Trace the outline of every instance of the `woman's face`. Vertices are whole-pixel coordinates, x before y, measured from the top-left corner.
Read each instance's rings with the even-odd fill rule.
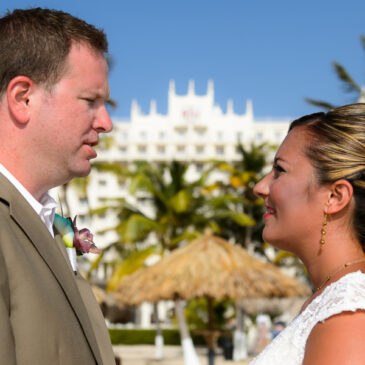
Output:
[[[314,244],[313,240],[320,240],[324,210],[328,197],[328,191],[317,183],[313,166],[305,154],[306,141],[310,138],[303,127],[295,127],[287,136],[277,152],[271,172],[256,185],[254,189],[255,194],[264,199],[266,210],[264,215],[265,227],[263,233],[264,240],[279,248],[298,253],[305,245],[305,241]]]

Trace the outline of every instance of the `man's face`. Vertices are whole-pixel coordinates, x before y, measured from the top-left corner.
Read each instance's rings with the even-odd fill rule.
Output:
[[[35,152],[35,157],[43,161],[44,171],[46,171],[53,186],[59,185],[68,181],[74,177],[86,176],[90,171],[90,159],[96,158],[96,153],[93,147],[98,143],[98,134],[111,131],[112,127],[111,121],[105,106],[105,102],[109,96],[108,71],[106,60],[102,54],[91,50],[88,46],[81,44],[73,44],[67,59],[68,66],[64,76],[53,87],[51,93],[42,86],[36,86],[42,97],[38,99],[39,105],[35,110],[37,123],[37,130]]]

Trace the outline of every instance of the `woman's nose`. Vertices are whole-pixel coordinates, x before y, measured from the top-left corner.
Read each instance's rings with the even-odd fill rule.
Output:
[[[259,197],[264,198],[268,195],[269,191],[269,187],[268,183],[269,177],[270,174],[268,174],[256,184],[253,190],[255,195],[256,195]]]

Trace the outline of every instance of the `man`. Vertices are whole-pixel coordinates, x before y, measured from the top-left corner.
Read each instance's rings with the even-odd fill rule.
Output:
[[[66,364],[65,365],[115,364],[109,337],[99,308],[86,281],[78,273],[73,271],[62,240],[52,226],[56,204],[47,193],[48,189],[65,183],[74,177],[86,176],[90,170],[90,159],[97,157],[93,147],[98,143],[98,134],[112,130],[111,121],[104,104],[108,97],[107,65],[104,55],[107,51],[107,42],[104,33],[81,20],[63,12],[37,8],[25,10],[16,10],[0,19],[0,364],[35,365]]]

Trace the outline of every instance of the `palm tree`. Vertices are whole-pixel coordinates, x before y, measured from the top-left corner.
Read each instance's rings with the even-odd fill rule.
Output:
[[[216,202],[221,208],[224,207],[232,212],[244,214],[247,220],[243,225],[233,219],[219,219],[217,223],[221,229],[220,235],[226,238],[234,238],[235,242],[247,248],[248,246],[253,245],[255,250],[266,256],[261,237],[263,224],[262,220],[263,212],[263,202],[255,196],[253,189],[255,185],[263,176],[265,167],[267,166],[268,160],[275,147],[267,143],[257,144],[252,143],[247,149],[239,142],[237,148],[241,155],[241,159],[233,165],[225,163],[220,164],[220,169],[228,173],[228,183],[222,182],[217,188],[221,193],[218,197]],[[236,328],[234,332],[234,360],[242,360],[245,356],[245,351],[241,350],[246,348],[244,330],[242,309],[236,304]]]
[[[113,99],[109,97],[106,102],[107,107],[114,109],[116,109],[118,105],[116,101]],[[114,58],[113,60],[112,56],[108,55],[106,58],[107,63],[109,71],[111,71],[113,69],[114,65]]]
[[[93,212],[97,213],[109,209],[115,210],[118,216],[119,225],[112,228],[118,233],[119,241],[113,245],[124,249],[122,255],[125,259],[117,265],[108,284],[108,289],[113,290],[118,284],[123,276],[137,268],[151,251],[163,255],[164,251],[170,251],[182,244],[200,235],[208,227],[215,231],[220,231],[219,224],[220,220],[234,221],[237,226],[252,224],[252,220],[242,211],[233,211],[234,206],[229,204],[240,199],[236,196],[231,196],[227,193],[222,196],[214,196],[214,191],[209,188],[208,182],[212,173],[217,167],[217,163],[210,163],[199,177],[192,181],[186,178],[189,164],[175,161],[158,164],[152,164],[141,161],[136,163],[133,170],[128,170],[129,193],[136,198],[138,203],[122,198],[114,201],[114,205],[108,205]],[[192,343],[184,319],[181,303],[179,301],[176,305],[176,312],[179,320],[181,335],[183,343]],[[108,171],[121,172],[120,164],[110,164],[102,167]],[[127,257],[125,249],[128,245],[131,250]],[[225,204],[219,203],[226,200]]]
[[[232,165],[227,163],[222,163],[219,168],[227,172],[229,176],[228,183],[222,182],[218,188],[221,193],[216,200],[217,205],[225,207],[235,214],[240,213],[246,220],[246,224],[239,224],[238,220],[232,219],[228,220],[223,217],[217,222],[221,230],[220,235],[227,239],[234,238],[235,242],[246,248],[254,242],[260,242],[260,244],[254,248],[264,254],[261,243],[262,218],[263,212],[263,203],[253,192],[254,185],[263,177],[265,167],[267,167],[269,157],[274,150],[274,146],[264,143],[256,145],[253,143],[246,149],[240,142],[237,147],[241,155],[241,160]],[[225,198],[230,196],[230,199]]]
[[[109,229],[117,232],[118,240],[106,248],[116,248],[124,259],[136,250],[141,251],[147,247],[156,246],[156,250],[162,254],[166,250],[170,251],[182,244],[187,242],[199,236],[207,227],[218,234],[223,234],[224,230],[220,225],[224,223],[226,228],[230,225],[234,227],[236,233],[255,222],[241,209],[242,199],[232,188],[233,195],[228,192],[220,195],[215,194],[212,187],[218,184],[208,185],[211,174],[217,167],[217,163],[211,163],[197,179],[191,181],[186,178],[186,174],[189,167],[187,163],[174,161],[161,164],[152,164],[141,161],[136,163],[133,170],[127,170],[121,163],[103,163],[93,166],[104,171],[112,172],[126,180],[129,186],[129,192],[134,198],[135,202],[128,198],[110,199],[107,205],[93,210],[92,214],[99,214],[111,209],[115,211],[118,217],[118,225]],[[110,281],[109,288],[112,290],[123,274],[123,261],[119,264],[121,272],[117,267]]]
[[[343,86],[344,92],[353,95],[352,102],[358,102],[360,101],[365,102],[365,89],[361,88],[360,84],[355,81],[347,70],[342,65],[335,61],[332,64],[333,67],[338,79],[340,80]],[[324,101],[317,100],[309,98],[305,98],[306,102],[315,106],[328,110],[332,109],[336,107],[334,104]],[[365,35],[360,35],[361,44],[363,49],[365,50]]]
[[[203,188],[213,168],[209,168],[197,179],[193,181],[187,181],[186,175],[189,165],[184,163],[174,161],[162,164],[151,164],[141,161],[135,163],[134,169],[128,169],[120,163],[102,163],[94,166],[100,170],[112,172],[126,180],[129,186],[129,193],[134,199],[126,198],[110,199],[105,206],[93,210],[92,214],[100,214],[110,209],[115,211],[118,217],[118,225],[109,229],[117,233],[118,239],[108,249],[114,246],[121,252],[124,259],[136,250],[140,252],[152,246],[156,246],[155,252],[162,254],[166,250],[170,251],[177,247],[179,243],[185,242],[197,237],[209,223],[209,217],[203,214],[206,197],[204,193]],[[120,280],[118,267],[114,272],[108,288],[113,289],[114,283]],[[123,262],[120,262],[121,273],[123,273]]]
[[[202,189],[212,169],[208,169],[197,179],[193,181],[187,181],[186,175],[189,165],[175,161],[169,163],[153,165],[143,161],[136,163],[134,171],[128,171],[129,185],[129,193],[137,197],[138,204],[132,204],[125,199],[119,199],[112,208],[117,212],[120,224],[113,228],[118,234],[120,242],[114,245],[119,246],[133,243],[143,247],[131,254],[117,266],[108,284],[108,289],[113,290],[118,284],[123,276],[132,272],[142,265],[145,259],[152,253],[158,253],[162,255],[165,250],[170,251],[177,247],[179,243],[197,237],[199,233],[207,224],[207,218],[200,213],[205,199]],[[186,361],[192,364],[199,364],[198,359],[195,353],[183,312],[181,301],[176,301],[175,306],[176,314],[179,320],[180,333]],[[112,164],[103,167],[109,171],[118,172],[118,164]],[[158,330],[156,338],[162,338]],[[142,242],[149,241],[147,247]],[[158,318],[155,323],[159,323]]]

